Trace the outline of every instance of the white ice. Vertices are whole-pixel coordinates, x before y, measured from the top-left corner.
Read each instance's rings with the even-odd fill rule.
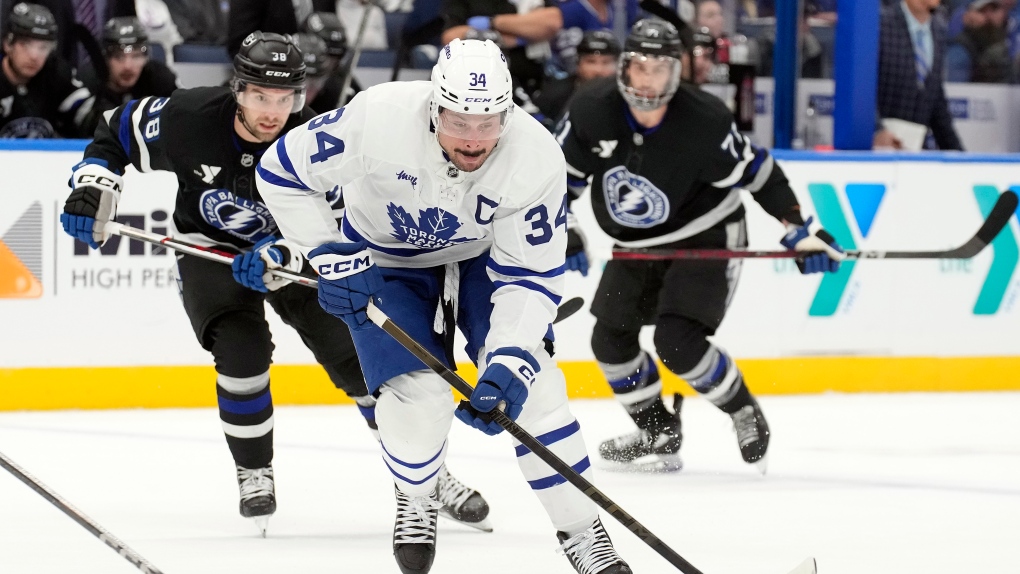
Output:
[[[671,475],[634,475],[599,471],[595,478],[603,491],[706,574],[784,574],[809,555],[817,556],[820,574],[941,574],[1020,571],[1020,419],[1020,393],[968,394],[827,395],[761,398],[773,432],[768,476],[741,462],[729,419],[702,400],[687,400],[683,410],[685,470]],[[0,413],[0,450],[167,574],[273,574],[398,572],[390,551],[394,506],[391,481],[360,416],[354,407],[284,407],[276,409],[276,473],[279,510],[269,523],[269,538],[261,539],[253,523],[238,516],[235,475],[214,409]],[[454,421],[448,463],[455,476],[482,491],[492,506],[493,534],[442,521],[434,573],[570,573],[573,569],[554,550],[557,545],[546,516],[519,474],[507,436],[489,438]],[[0,471],[0,574],[127,573],[139,571],[7,472]],[[574,401],[572,405],[593,454],[600,440],[631,429],[628,419],[613,401]],[[638,574],[677,571],[610,517],[603,518],[619,551]]]

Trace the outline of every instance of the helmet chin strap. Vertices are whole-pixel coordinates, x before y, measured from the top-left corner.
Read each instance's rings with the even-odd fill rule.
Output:
[[[262,142],[261,137],[255,133],[249,125],[244,115],[243,111],[242,106],[238,105],[236,115],[242,125],[248,133],[254,137],[257,141]]]

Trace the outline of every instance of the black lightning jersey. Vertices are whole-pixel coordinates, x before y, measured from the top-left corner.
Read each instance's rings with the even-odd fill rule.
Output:
[[[644,128],[635,121],[617,87],[615,77],[587,82],[575,95],[557,135],[567,161],[568,183],[573,197],[579,196],[590,180],[592,205],[599,226],[622,246],[643,247],[671,243],[697,235],[725,221],[736,221],[744,215],[739,189],[747,189],[764,209],[778,219],[799,222],[798,203],[781,169],[766,150],[755,145],[735,128],[732,115],[721,100],[696,88],[682,85],[670,101],[662,122],[654,128]]]
[[[106,163],[109,170],[122,174],[129,163],[142,172],[161,170],[175,172],[179,185],[173,219],[176,236],[201,245],[246,248],[266,237],[277,233],[277,225],[256,188],[255,171],[263,152],[274,144],[246,142],[235,133],[234,122],[237,106],[229,87],[204,87],[178,90],[170,97],[148,97],[131,101],[106,113],[96,131],[95,140],[85,149],[85,161]],[[311,119],[315,114],[307,107],[300,113],[291,115],[285,125],[283,133]]]

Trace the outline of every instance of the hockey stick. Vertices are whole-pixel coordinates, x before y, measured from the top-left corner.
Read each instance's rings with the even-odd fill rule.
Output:
[[[1017,195],[1011,191],[1005,191],[998,198],[987,218],[973,237],[957,248],[941,251],[873,251],[851,250],[846,251],[847,259],[967,259],[974,257],[990,244],[1008,223],[1017,207],[1018,201]],[[689,249],[621,248],[613,248],[613,258],[621,260],[659,260],[694,259],[799,258],[810,252],[763,250]]]
[[[501,409],[494,409],[490,414],[499,425],[595,503],[621,523],[639,538],[684,574],[702,574],[702,572],[668,546],[643,525],[534,437],[512,420]],[[446,366],[399,327],[370,300],[367,310],[368,317],[376,325],[380,327],[465,397],[470,398],[474,388]],[[816,574],[814,558],[809,558],[788,574]]]
[[[160,570],[125,544],[57,494],[2,453],[0,453],[0,465],[91,533],[143,572],[150,574],[163,574]]]
[[[169,248],[181,253],[229,265],[233,262],[234,254],[212,248],[197,245],[173,238],[151,233],[116,222],[108,222],[105,229],[107,234],[114,234]],[[574,297],[564,302],[558,307],[556,316],[553,322],[557,323],[571,316],[583,307],[584,301],[579,297]],[[281,270],[268,270],[272,275],[315,289],[318,284],[316,278]]]
[[[355,49],[353,54],[345,76],[337,108],[343,107],[347,103],[348,99],[347,94],[353,79],[354,73],[363,48],[363,40],[372,8],[377,6],[377,3],[373,1],[363,3],[364,11],[360,21],[357,35],[355,39]]]

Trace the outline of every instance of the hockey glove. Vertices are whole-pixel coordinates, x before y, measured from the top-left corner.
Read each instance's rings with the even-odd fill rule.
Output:
[[[514,347],[505,347],[495,351],[487,356],[487,367],[480,377],[469,401],[462,401],[455,414],[459,420],[489,435],[497,435],[504,429],[485,413],[490,413],[502,403],[505,405],[503,410],[510,419],[515,420],[521,413],[531,385],[540,368],[538,363],[529,351]]]
[[[567,217],[567,244],[565,266],[567,271],[576,271],[580,272],[582,276],[587,276],[589,269],[589,258],[587,252],[587,244],[586,237],[577,222],[576,218],[572,213],[568,212]]]
[[[318,284],[318,297],[320,305],[329,313],[343,320],[352,331],[362,330],[371,326],[366,311],[371,296],[382,288],[384,283],[380,270],[374,265],[373,258],[364,242],[356,243],[329,243],[319,246],[308,254],[310,263],[320,277]]]
[[[102,165],[82,162],[76,166],[71,177],[72,191],[65,203],[64,211],[59,218],[64,232],[96,249],[108,239],[105,228],[107,223],[113,221],[116,215],[117,207],[123,185],[122,178]]]
[[[234,279],[246,288],[262,292],[274,291],[290,283],[288,279],[280,278],[268,272],[272,269],[279,269],[296,273],[300,272],[303,262],[303,258],[298,250],[291,244],[285,240],[278,240],[274,237],[266,237],[254,245],[251,250],[234,257],[232,265]]]
[[[828,232],[818,226],[813,233],[810,229],[814,216],[807,219],[803,226],[789,225],[787,235],[781,240],[781,244],[788,249],[805,252],[809,252],[805,255],[797,258],[797,265],[802,274],[806,274],[822,272],[837,272],[841,262],[846,256],[843,250]]]

